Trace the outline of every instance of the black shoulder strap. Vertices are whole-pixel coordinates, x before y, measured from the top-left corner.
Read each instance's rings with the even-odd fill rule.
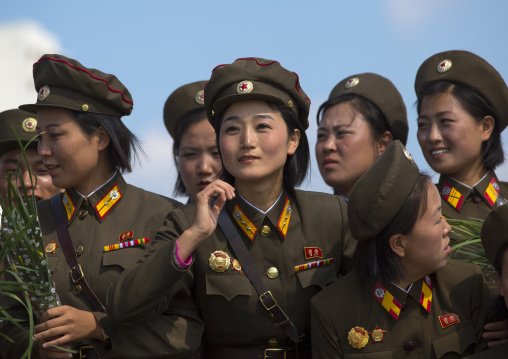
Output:
[[[225,234],[228,241],[239,260],[245,273],[256,289],[259,295],[259,298],[262,304],[276,324],[280,326],[294,343],[298,343],[306,336],[300,333],[288,317],[283,311],[277,303],[271,292],[269,292],[264,284],[260,273],[256,266],[252,257],[248,251],[233,223],[227,214],[225,210],[222,210],[218,219],[218,223]]]
[[[51,206],[57,231],[61,246],[66,260],[70,268],[70,275],[74,285],[80,285],[82,289],[82,292],[94,311],[102,312],[106,312],[105,308],[93,291],[86,280],[80,264],[77,263],[77,258],[67,226],[67,221],[61,201],[61,195],[59,194],[51,198]]]

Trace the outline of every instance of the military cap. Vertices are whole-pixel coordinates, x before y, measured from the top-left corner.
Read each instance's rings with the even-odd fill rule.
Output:
[[[163,115],[166,128],[172,138],[175,138],[177,128],[180,121],[188,114],[198,110],[205,109],[204,104],[204,88],[207,81],[199,81],[184,85],[172,92],[166,101],[164,107]]]
[[[422,87],[428,83],[439,80],[462,84],[474,90],[488,102],[495,110],[500,117],[498,121],[501,131],[508,125],[508,89],[506,83],[494,67],[482,58],[468,51],[456,50],[437,53],[425,60],[418,70],[415,81],[415,92],[419,99]]]
[[[508,245],[508,205],[503,205],[492,210],[485,219],[481,231],[481,238],[482,244],[489,262],[493,265],[495,265],[495,261],[499,251],[504,245]]]
[[[17,109],[12,109],[0,113],[0,155],[8,151],[15,149],[20,149],[18,141],[12,129],[13,126],[21,141],[25,145],[36,135],[35,131],[37,122],[33,114]],[[32,142],[29,147],[36,149],[38,142],[36,141]]]
[[[359,241],[366,241],[374,238],[388,225],[403,206],[415,187],[419,174],[419,170],[412,157],[400,141],[394,140],[376,160],[366,173],[359,179],[353,188],[348,203],[348,215],[351,233],[354,238]]]
[[[363,73],[348,77],[339,82],[332,90],[329,97],[329,101],[344,94],[353,94],[362,96],[374,104],[380,111],[383,115],[395,140],[399,140],[405,145],[407,141],[408,131],[407,110],[401,95],[392,82],[386,78],[373,73]],[[318,115],[317,121],[319,125],[320,120]]]
[[[282,67],[279,62],[260,58],[241,58],[230,64],[220,65],[214,68],[210,79],[205,88],[205,105],[208,118],[213,127],[215,120],[215,116],[225,109],[234,102],[246,100],[266,100],[289,106],[295,113],[306,130],[308,126],[308,117],[310,105],[310,100],[300,86],[298,75]]]
[[[120,117],[131,114],[133,107],[132,97],[126,87],[113,75],[104,73],[98,70],[85,67],[77,61],[58,54],[45,54],[33,66],[34,85],[38,95],[37,102],[33,104],[23,105],[18,108],[34,113],[40,108],[57,108],[116,116]]]

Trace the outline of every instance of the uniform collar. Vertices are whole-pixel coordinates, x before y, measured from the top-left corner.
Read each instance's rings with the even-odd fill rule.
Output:
[[[244,235],[253,243],[266,218],[278,230],[281,240],[285,238],[289,224],[292,210],[287,191],[283,188],[281,195],[277,201],[266,214],[260,211],[246,201],[237,193],[234,199],[226,203],[227,210],[233,221]]]
[[[117,205],[123,197],[127,189],[127,185],[122,175],[118,171],[113,177],[95,191],[87,198],[83,197],[78,191],[73,188],[67,189],[62,195],[62,202],[66,211],[69,224],[74,220],[79,209],[83,206],[89,205],[93,208],[97,218],[102,223]]]
[[[472,187],[470,187],[446,175],[441,175],[438,184],[438,188],[443,199],[453,208],[459,213],[462,206],[466,200],[471,200],[472,195],[477,194],[481,201],[486,203],[491,208],[493,208],[499,195],[500,188],[498,179],[494,171],[489,171],[481,180]]]
[[[385,287],[380,282],[376,282],[372,293],[374,297],[382,306],[393,319],[398,320],[398,318],[402,309],[402,305],[406,302],[408,296],[413,298],[425,311],[430,312],[431,307],[433,282],[430,276],[425,276],[425,277],[413,283],[409,291],[406,292],[392,283],[387,283]]]

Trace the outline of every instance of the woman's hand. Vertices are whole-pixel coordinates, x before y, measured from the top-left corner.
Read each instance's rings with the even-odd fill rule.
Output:
[[[485,324],[485,331],[482,336],[484,338],[489,340],[488,346],[491,347],[499,345],[508,342],[508,320],[504,320],[496,322]]]
[[[67,343],[77,341],[82,341],[86,339],[96,339],[101,340],[102,336],[101,327],[91,312],[79,310],[70,306],[65,305],[49,309],[40,317],[40,324],[35,327],[35,334],[36,340],[42,340],[47,342],[42,344],[42,348],[48,350],[57,350],[51,345],[61,346]]]
[[[235,196],[235,190],[233,186],[221,180],[215,180],[200,192],[196,195],[195,212],[193,222],[190,228],[185,231],[178,240],[179,252],[180,258],[187,259],[200,243],[211,235],[216,229],[218,217],[223,207],[227,200],[232,200]]]

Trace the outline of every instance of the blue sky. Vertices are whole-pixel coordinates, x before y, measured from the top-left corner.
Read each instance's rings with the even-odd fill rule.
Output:
[[[469,50],[483,57],[493,65],[506,80],[508,76],[508,1],[451,0],[305,1],[103,1],[84,2],[56,1],[20,1],[3,3],[0,15],[0,26],[26,21],[35,22],[58,39],[61,53],[76,59],[86,66],[114,74],[129,88],[134,100],[134,113],[123,121],[140,137],[151,160],[136,168],[135,173],[127,177],[132,184],[170,196],[175,172],[170,151],[171,141],[163,126],[162,109],[167,96],[176,88],[186,83],[209,78],[212,69],[218,64],[229,63],[240,57],[253,56],[278,60],[284,67],[298,73],[304,90],[312,100],[310,120],[311,126],[307,132],[313,153],[316,134],[315,112],[337,82],[350,75],[363,72],[374,72],[389,78],[398,88],[407,104],[410,129],[408,148],[421,169],[431,172],[422,155],[416,140],[416,111],[414,105],[416,99],[413,89],[414,77],[419,66],[428,57],[437,52],[453,49]],[[321,179],[313,158],[312,176],[303,188],[331,192]],[[497,173],[504,180],[508,179],[508,166],[504,165]],[[17,50],[2,48],[1,53]]]

